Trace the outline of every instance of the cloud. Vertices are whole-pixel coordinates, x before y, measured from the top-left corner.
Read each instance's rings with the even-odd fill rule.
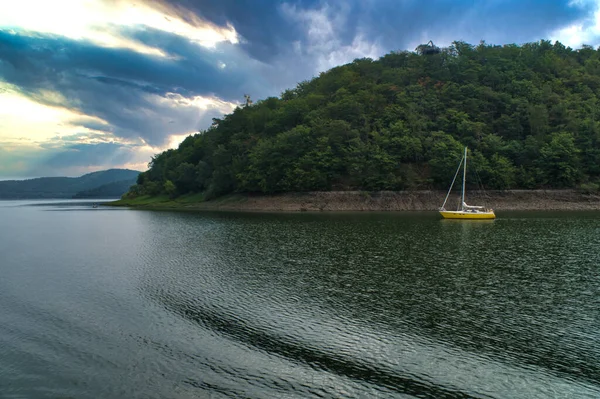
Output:
[[[189,94],[213,96],[217,92],[221,98],[232,99],[236,97],[239,87],[247,85],[248,77],[240,60],[236,59],[234,47],[226,45],[220,46],[215,50],[202,49],[195,46],[186,39],[156,31],[145,30],[129,33],[135,37],[150,42],[165,42],[165,50],[170,51],[179,56],[179,59],[165,59],[135,52],[128,49],[111,49],[97,46],[90,42],[70,39],[54,36],[41,36],[35,37],[0,30],[0,57],[2,61],[0,75],[6,80],[23,88],[39,89],[58,87],[62,89],[77,89],[83,83],[91,85],[102,83],[112,89],[117,85],[157,94],[184,90]],[[219,67],[219,60],[227,63],[229,67],[224,69]]]
[[[358,58],[368,57],[377,58],[385,52],[378,44],[376,40],[370,40],[365,36],[365,32],[356,29],[348,30],[348,21],[352,19],[352,8],[346,3],[336,7],[326,4],[314,9],[302,9],[295,5],[283,4],[281,9],[285,17],[291,22],[304,27],[304,37],[294,41],[293,46],[294,58],[299,58],[310,61],[315,71],[323,71]]]
[[[550,36],[550,40],[560,40],[563,44],[574,47],[579,47],[584,44],[591,45],[595,47],[600,46],[600,4],[598,4],[594,12],[586,18],[581,19],[565,27],[555,30]],[[595,2],[583,0],[584,4],[592,5]]]
[[[187,37],[200,45],[211,47],[219,42],[228,41],[232,43],[238,43],[237,32],[230,26],[218,27],[207,21],[202,21],[197,18],[188,18],[189,22],[182,19],[171,13],[165,14],[156,9],[137,2],[121,0],[61,0],[60,5],[41,0],[21,0],[3,8],[0,4],[0,26],[53,35],[58,35],[73,39],[84,39],[103,47],[126,48],[143,53],[166,56],[161,50],[135,41],[119,33],[113,26],[127,27],[142,26]],[[35,8],[35,13],[30,12]]]
[[[71,121],[68,123],[72,126],[79,126],[90,130],[95,131],[110,133],[114,130],[107,122],[100,120],[94,120],[96,119],[81,117],[83,118],[78,118]]]
[[[115,143],[101,143],[99,144],[74,144],[60,150],[60,152],[43,161],[40,166],[55,169],[62,169],[72,167],[101,167],[113,164],[119,164],[127,162],[131,159],[131,152],[134,147]]]
[[[418,40],[431,39],[450,42],[456,40],[501,42],[519,42],[540,40],[555,30],[586,18],[597,8],[597,2],[585,0],[432,0],[425,3],[419,0],[320,0],[279,1],[261,0],[225,0],[221,1],[201,0],[148,0],[144,3],[180,16],[197,15],[219,26],[233,26],[241,38],[242,46],[252,58],[270,62],[286,52],[294,42],[307,46],[321,34],[331,36],[333,26],[336,42],[342,46],[349,46],[360,38],[370,44],[378,43],[383,51],[402,49]]]
[[[281,4],[287,4],[283,1],[263,0],[147,0],[143,2],[148,5],[192,23],[197,17],[221,27],[232,26],[240,37],[240,45],[242,50],[252,58],[267,62],[277,59],[280,52],[304,34],[301,26],[289,23],[285,18],[280,7]],[[315,7],[320,4],[320,0],[304,0],[294,2],[303,8]]]
[[[161,145],[170,135],[196,131],[209,125],[212,118],[232,110],[233,105],[214,96],[218,90],[223,98],[241,97],[245,91],[251,91],[252,80],[242,77],[245,71],[236,67],[239,63],[231,58],[222,58],[230,67],[223,69],[218,66],[217,57],[211,54],[212,50],[191,51],[185,41],[176,38],[169,48],[183,53],[189,51],[188,58],[175,61],[137,53],[127,49],[108,49],[95,46],[91,43],[56,37],[32,37],[0,31],[0,77],[17,87],[22,93],[43,104],[62,107],[109,122],[111,130],[115,135],[126,138],[139,137],[153,145]],[[57,92],[62,96],[44,96],[44,92]],[[202,98],[212,101],[197,101]]]
[[[0,81],[0,141],[20,140],[26,137],[32,142],[45,140],[55,135],[58,130],[66,132],[74,132],[76,129],[71,126],[64,126],[63,123],[81,118],[80,115],[62,107],[57,107],[45,106],[22,95],[17,91],[15,87],[8,85],[2,85]],[[45,92],[41,92],[37,95],[49,98],[58,98],[60,96]],[[89,121],[93,121],[95,119],[89,118],[85,118]]]

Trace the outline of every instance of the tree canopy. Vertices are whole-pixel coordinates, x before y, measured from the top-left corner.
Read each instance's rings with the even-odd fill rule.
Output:
[[[598,95],[600,91],[600,51],[588,46],[577,49],[546,41],[516,45],[473,45],[458,41],[436,52],[393,52],[375,60],[365,58],[334,68],[283,92],[279,98],[271,97],[253,103],[247,94],[243,104],[221,119],[214,119],[211,127],[187,138],[176,148],[153,156],[148,172],[141,173],[127,196],[168,194],[173,197],[192,192],[204,192],[208,198],[235,192],[271,193],[293,191],[338,190],[398,190],[447,188],[459,162],[464,145],[470,148],[470,169],[475,170],[484,186],[491,189],[597,187],[600,177],[600,119]]]

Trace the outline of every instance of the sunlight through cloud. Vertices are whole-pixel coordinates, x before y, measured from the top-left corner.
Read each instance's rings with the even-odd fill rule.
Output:
[[[550,35],[550,41],[558,41],[565,45],[575,48],[584,44],[591,45],[595,47],[600,45],[600,1],[578,0],[570,3],[571,6],[582,6],[588,3],[595,5],[596,9],[592,17],[557,30]]]
[[[142,53],[160,56],[168,56],[160,49],[149,46],[120,34],[119,28],[151,28],[185,37],[191,41],[205,47],[214,47],[217,43],[227,41],[234,44],[239,42],[237,33],[231,25],[223,28],[195,18],[191,24],[174,15],[168,15],[157,9],[139,2],[125,1],[77,0],[62,0],[56,3],[44,0],[19,0],[21,1],[0,4],[0,27],[34,33],[54,34],[78,40],[88,40],[105,47],[126,48]]]
[[[68,134],[72,134],[82,129],[79,127],[67,125],[70,120],[81,118],[81,115],[62,107],[54,107],[40,104],[8,88],[4,85],[4,91],[0,91],[0,140],[8,142],[17,141],[23,144],[23,141],[33,142],[46,140],[56,136],[58,131]],[[46,96],[61,96],[56,93],[46,93]],[[3,86],[0,82],[0,89]]]

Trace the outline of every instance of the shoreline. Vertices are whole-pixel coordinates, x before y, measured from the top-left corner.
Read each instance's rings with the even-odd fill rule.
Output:
[[[381,191],[377,192],[355,191],[342,191],[287,193],[269,195],[247,194],[234,194],[207,201],[202,200],[202,194],[185,195],[172,200],[165,196],[152,197],[148,196],[105,203],[102,205],[129,207],[137,209],[151,209],[235,211],[292,212],[316,211],[321,212],[352,211],[437,211],[445,198],[447,192],[435,190],[423,190],[421,191]],[[565,190],[493,190],[482,193],[468,194],[466,202],[473,205],[485,205],[497,211],[536,210],[600,210],[600,193],[585,193],[572,189]],[[451,196],[445,208],[452,209],[458,202],[456,196]]]

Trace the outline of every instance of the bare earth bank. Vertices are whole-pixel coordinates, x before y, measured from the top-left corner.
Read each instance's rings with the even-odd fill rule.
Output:
[[[199,202],[187,201],[185,199],[136,201],[122,200],[106,205],[131,206],[137,208],[172,209],[225,210],[250,211],[429,211],[439,209],[447,192],[437,191],[407,191],[395,192],[387,191],[375,192],[353,191],[333,191],[323,192],[288,193],[273,195],[240,194],[223,197],[215,200]],[[466,202],[470,205],[485,205],[497,211],[508,210],[600,210],[600,193],[588,194],[573,190],[508,190],[506,191],[488,191],[484,193],[469,193]],[[451,210],[456,208],[458,201],[457,196],[451,196],[445,208]]]

